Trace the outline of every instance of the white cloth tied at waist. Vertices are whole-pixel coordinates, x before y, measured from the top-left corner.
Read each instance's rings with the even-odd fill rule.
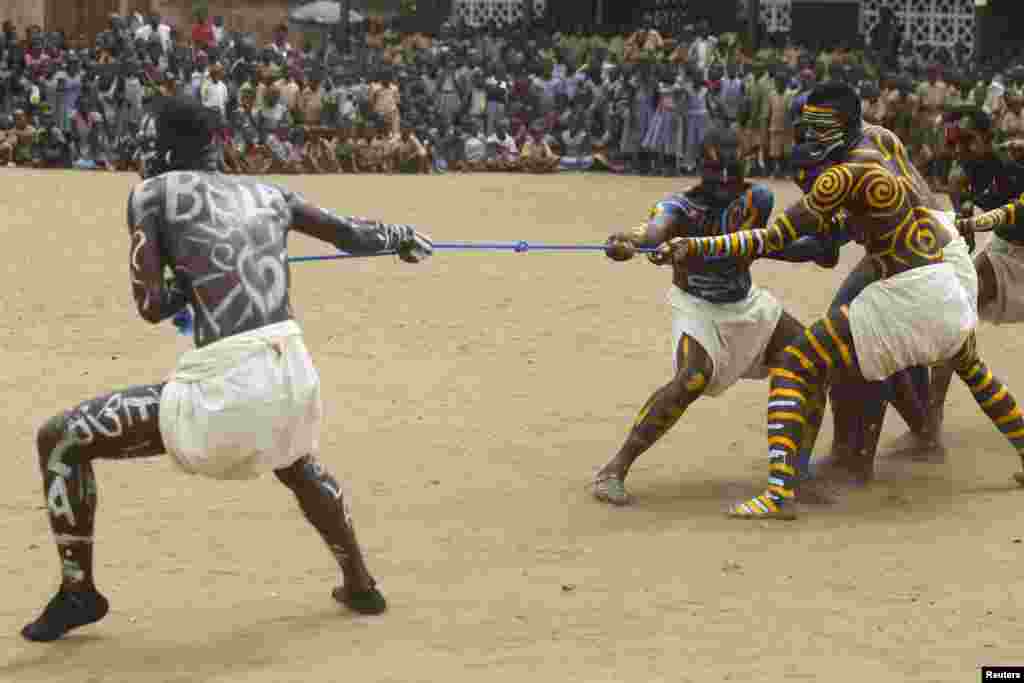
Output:
[[[168,381],[184,383],[194,383],[222,376],[244,362],[251,355],[265,351],[269,347],[281,352],[282,346],[289,338],[302,336],[302,330],[294,320],[287,320],[224,338],[212,343],[205,347],[192,349],[181,355],[177,366],[168,377]]]
[[[319,376],[303,341],[300,326],[290,320],[235,335],[183,354],[161,393],[160,430],[167,451],[184,472],[219,479],[254,479],[270,471],[288,467],[301,457],[318,451],[322,411]]]

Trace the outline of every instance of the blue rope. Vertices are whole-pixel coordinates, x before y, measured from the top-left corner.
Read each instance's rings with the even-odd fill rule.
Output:
[[[531,251],[597,251],[604,252],[607,245],[577,244],[532,244],[526,241],[517,242],[453,242],[435,243],[433,247],[435,251],[512,251],[516,253],[525,253]],[[392,250],[363,255],[341,252],[337,254],[324,256],[309,256],[291,257],[287,260],[292,263],[394,255],[396,251]],[[634,250],[638,253],[652,253],[657,249],[648,247],[643,247]]]

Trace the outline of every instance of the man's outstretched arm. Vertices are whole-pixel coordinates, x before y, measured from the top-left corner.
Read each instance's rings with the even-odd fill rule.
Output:
[[[847,166],[839,165],[828,170],[816,181],[810,192],[775,219],[766,228],[745,230],[711,237],[687,238],[678,238],[666,244],[666,250],[675,253],[681,258],[702,257],[769,257],[783,251],[802,237],[811,236],[830,238],[835,225],[832,219],[850,197],[856,184],[854,173]]]
[[[1018,217],[1024,216],[1024,193],[1016,200],[987,212],[968,218],[957,220],[958,227],[961,233],[968,232],[986,232],[998,228],[1016,224]]]
[[[331,244],[343,251],[358,255],[367,255],[388,251],[396,251],[407,262],[419,262],[433,254],[433,245],[429,237],[417,232],[412,226],[389,224],[364,218],[338,216],[330,211],[301,200],[296,200],[292,202],[293,228],[302,233]]]

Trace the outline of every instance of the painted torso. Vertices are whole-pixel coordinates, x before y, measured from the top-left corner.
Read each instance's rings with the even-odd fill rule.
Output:
[[[222,338],[292,318],[289,296],[289,270],[287,260],[287,234],[292,221],[292,203],[297,198],[283,189],[253,180],[230,177],[215,173],[175,171],[136,184],[129,199],[128,216],[130,226],[153,221],[161,243],[161,251],[179,286],[186,293],[195,313],[195,343],[199,348]],[[133,243],[133,256],[141,245]]]

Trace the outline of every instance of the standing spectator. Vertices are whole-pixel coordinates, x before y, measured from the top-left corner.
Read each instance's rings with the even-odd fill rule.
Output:
[[[498,66],[485,81],[486,95],[486,132],[488,136],[495,134],[497,130],[497,123],[505,119],[509,95],[509,86],[504,67]]]
[[[222,64],[216,63],[209,68],[209,78],[204,81],[201,90],[201,101],[203,106],[216,112],[220,123],[221,133],[217,136],[220,141],[224,140],[223,130],[227,127],[228,86],[224,81],[224,68]]]
[[[690,70],[687,88],[687,108],[686,112],[687,122],[687,137],[684,161],[684,172],[688,174],[694,174],[700,157],[704,139],[710,120],[709,110],[707,106],[708,88],[702,77],[702,73],[696,66]]]
[[[275,28],[272,41],[268,48],[273,51],[275,55],[282,59],[287,59],[292,51],[292,47],[287,39],[288,35],[288,27],[284,24],[280,24]]]
[[[389,134],[397,136],[400,130],[401,124],[399,106],[400,102],[399,91],[390,76],[386,75],[370,91],[370,103],[371,111],[379,117],[387,128]]]
[[[646,133],[642,143],[643,148],[652,156],[652,170],[655,161],[659,163],[661,174],[667,177],[671,174],[670,169],[675,165],[669,161],[674,151],[674,134],[676,129],[675,86],[666,74],[659,86],[657,108]],[[563,157],[563,168],[566,161]]]
[[[213,24],[209,21],[207,13],[205,9],[197,9],[194,14],[194,21],[191,30],[191,38],[194,50],[208,51],[217,44],[214,31]]]
[[[224,17],[219,15],[213,18],[212,30],[213,38],[213,43],[220,48],[231,47],[225,41],[226,35],[224,25]]]
[[[450,62],[446,62],[439,75],[439,85],[438,106],[442,114],[448,122],[453,122],[462,109],[462,97],[454,71],[451,69]]]
[[[311,75],[307,85],[299,96],[297,108],[302,125],[309,127],[320,127],[323,110],[323,92],[321,86],[322,77],[317,71]]]
[[[696,69],[699,76],[699,81],[703,81],[707,79],[707,71],[715,44],[714,40],[710,35],[710,27],[706,21],[701,21],[698,25],[697,29],[698,37],[691,44],[688,57],[689,64]]]
[[[170,53],[173,42],[171,38],[171,28],[162,22],[162,17],[158,14],[154,14],[150,16],[148,23],[138,28],[134,38],[149,42],[151,36],[156,35],[161,43],[161,47],[164,53]]]
[[[296,69],[287,69],[280,78],[275,80],[274,85],[280,93],[280,100],[288,111],[292,112],[296,110],[302,88],[300,81],[302,75],[300,71]],[[281,73],[279,67],[272,67],[272,72],[277,73]]]

